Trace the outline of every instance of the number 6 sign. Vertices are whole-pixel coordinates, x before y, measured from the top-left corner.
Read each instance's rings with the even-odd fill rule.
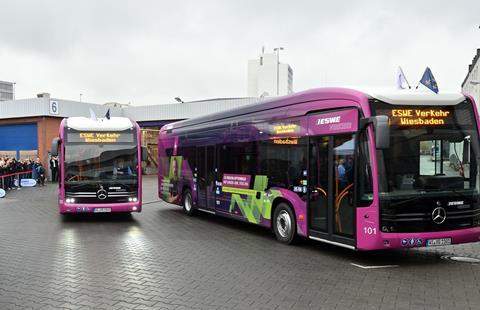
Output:
[[[59,106],[57,101],[50,101],[50,114],[53,115],[58,115],[59,113]]]

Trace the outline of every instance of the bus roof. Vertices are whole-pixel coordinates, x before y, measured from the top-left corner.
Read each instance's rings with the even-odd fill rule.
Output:
[[[365,91],[370,97],[382,101],[395,105],[454,105],[460,103],[466,99],[464,95],[460,93],[441,93],[437,94],[429,90],[428,91],[411,89],[406,89],[402,90],[369,90]]]
[[[89,130],[94,131],[113,131],[111,130],[119,131],[126,130],[134,127],[133,122],[129,118],[123,117],[111,117],[110,119],[100,118],[96,120],[90,118],[84,117],[70,117],[66,119],[65,126],[76,130],[85,131]]]
[[[258,112],[318,100],[351,100],[360,103],[372,98],[380,100],[391,104],[400,105],[452,105],[457,104],[465,100],[465,96],[459,93],[444,93],[436,94],[431,91],[407,89],[403,90],[379,89],[344,88],[339,87],[337,88],[318,88],[296,93],[290,95],[269,99],[256,103],[242,107],[177,122],[165,125],[162,129],[176,129],[206,123],[213,121],[247,115]]]

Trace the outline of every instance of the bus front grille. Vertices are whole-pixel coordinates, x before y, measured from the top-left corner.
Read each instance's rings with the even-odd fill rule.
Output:
[[[478,226],[480,223],[480,208],[473,208],[469,205],[467,209],[462,210],[445,208],[446,214],[444,221],[439,224],[434,221],[432,214],[434,208],[430,207],[431,211],[423,212],[402,212],[392,210],[386,211],[384,210],[381,214],[381,230],[384,232],[424,232],[450,230],[463,229]]]

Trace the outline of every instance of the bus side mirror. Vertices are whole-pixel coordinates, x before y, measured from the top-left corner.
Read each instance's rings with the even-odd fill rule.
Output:
[[[361,131],[369,124],[373,124],[374,128],[376,149],[388,149],[390,146],[390,131],[389,120],[388,116],[384,115],[380,115],[367,118],[362,118],[360,121]]]
[[[141,148],[141,161],[147,161],[148,155],[147,147],[143,146]]]
[[[51,151],[51,156],[58,156],[59,152],[59,148],[60,142],[61,141],[59,137],[57,137],[52,140]]]

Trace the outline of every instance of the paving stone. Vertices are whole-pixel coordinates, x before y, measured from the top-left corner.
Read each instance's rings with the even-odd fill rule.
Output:
[[[320,243],[303,240],[296,246],[285,246],[277,243],[269,230],[206,214],[189,217],[184,215],[181,208],[161,202],[146,204],[142,213],[130,215],[105,214],[64,217],[58,214],[56,198],[57,186],[50,184],[42,188],[31,188],[10,192],[0,202],[0,309],[248,309],[480,309],[480,265],[455,263],[440,258],[445,255],[480,257],[480,244],[476,243],[428,249],[399,250],[369,253],[359,253]],[[155,177],[146,176],[144,180],[144,201],[156,201],[157,186]],[[351,262],[366,265],[398,264],[398,268],[365,270],[351,266]]]

